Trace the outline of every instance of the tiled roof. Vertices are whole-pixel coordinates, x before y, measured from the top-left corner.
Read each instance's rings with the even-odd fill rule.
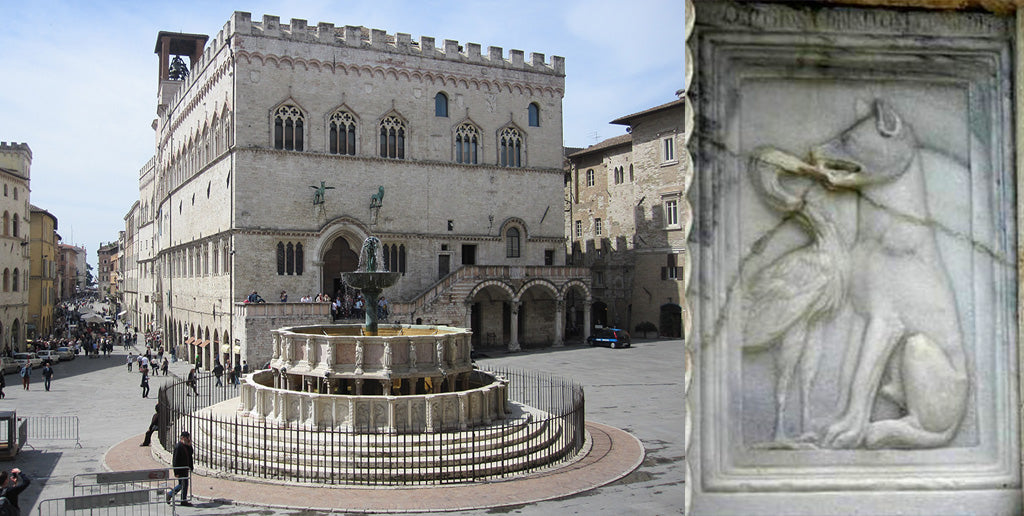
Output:
[[[631,125],[634,119],[643,117],[657,112],[674,108],[678,106],[680,107],[685,103],[684,99],[679,99],[674,101],[658,106],[636,113],[616,119],[609,123],[623,125]]]
[[[573,153],[568,156],[570,159],[617,146],[629,144],[632,142],[632,137],[630,133],[610,138],[596,144],[580,151]]]

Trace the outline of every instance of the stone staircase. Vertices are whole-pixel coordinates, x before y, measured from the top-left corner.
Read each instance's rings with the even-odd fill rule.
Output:
[[[414,320],[419,317],[425,322],[431,321],[444,324],[465,325],[466,313],[465,302],[476,286],[485,281],[498,280],[516,289],[533,279],[548,279],[557,286],[569,279],[579,279],[589,286],[591,274],[587,268],[559,266],[497,266],[463,265],[433,284],[417,296],[406,302],[392,302],[390,308],[392,316],[395,320]]]
[[[197,462],[215,470],[273,479],[338,484],[438,483],[477,480],[506,476],[554,463],[566,458],[576,445],[562,427],[561,420],[524,405],[510,403],[507,418],[492,425],[464,431],[412,434],[358,433],[335,431],[318,432],[301,428],[264,427],[261,421],[240,417],[236,425],[232,407],[222,404],[200,411],[199,416],[203,421],[194,432],[193,440],[204,443],[202,452],[196,456]]]

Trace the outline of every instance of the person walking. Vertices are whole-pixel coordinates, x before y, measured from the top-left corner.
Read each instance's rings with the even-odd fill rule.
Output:
[[[168,376],[169,364],[167,357],[164,357],[162,363],[160,370],[161,370],[161,374],[164,376]]]
[[[195,394],[195,396],[198,396],[197,385],[197,377],[196,368],[192,367],[189,372],[187,376],[186,383],[191,389],[193,393],[186,393],[189,395]]]
[[[44,387],[46,391],[50,391],[51,382],[54,374],[53,369],[50,363],[47,361],[42,370],[42,374],[44,381]]]
[[[127,369],[129,372],[132,371],[133,364],[135,360],[135,356],[134,358],[132,351],[128,353],[126,361],[127,365]]]
[[[172,466],[175,475],[178,479],[178,483],[174,489],[167,493],[166,498],[167,503],[171,504],[175,494],[181,491],[181,501],[179,505],[189,507],[193,506],[188,501],[188,490],[190,473],[193,469],[193,449],[189,431],[183,431],[180,435],[179,440],[174,449],[172,459]]]
[[[145,434],[144,441],[140,445],[140,447],[151,446],[151,437],[153,433],[158,430],[159,426],[159,417],[160,405],[161,404],[157,403],[153,416],[152,416],[150,424]]]
[[[215,365],[212,371],[216,378],[216,386],[223,386],[222,380],[222,376],[224,371],[224,368],[219,361],[215,361]]]
[[[150,390],[149,383],[149,377],[148,370],[144,368],[142,372],[142,378],[140,386],[142,387],[142,398],[148,398],[149,388]]]
[[[23,389],[25,390],[29,390],[31,374],[31,366],[27,360],[26,362],[19,371],[19,375],[22,379]]]
[[[1,399],[5,398],[5,394],[3,390],[6,386],[6,382],[3,374],[0,374],[0,399]]]
[[[242,374],[242,368],[240,364],[236,362],[233,368],[233,384],[237,386],[240,384],[240,378]]]

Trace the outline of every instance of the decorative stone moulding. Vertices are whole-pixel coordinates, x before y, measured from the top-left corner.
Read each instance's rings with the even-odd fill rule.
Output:
[[[1014,140],[1015,20],[983,12],[940,12],[802,4],[701,0],[695,3],[695,29],[691,39],[696,106],[693,263],[693,312],[692,383],[687,393],[687,507],[690,515],[919,515],[953,514],[1018,515],[1022,512],[1018,356],[1018,206]]]
[[[480,371],[473,371],[473,381],[485,385],[465,391],[434,394],[398,396],[368,396],[321,394],[287,390],[272,387],[276,373],[272,370],[263,370],[245,378],[241,385],[239,412],[246,416],[264,419],[273,424],[311,428],[332,428],[339,431],[352,431],[366,433],[424,433],[465,430],[470,427],[490,424],[506,417],[507,381]]]
[[[329,326],[291,327],[274,330],[271,369],[286,370],[289,375],[321,377],[328,373],[332,378],[390,379],[436,377],[452,376],[472,371],[470,330],[446,326],[406,325],[380,325],[378,337],[361,336],[361,325],[334,325]]]

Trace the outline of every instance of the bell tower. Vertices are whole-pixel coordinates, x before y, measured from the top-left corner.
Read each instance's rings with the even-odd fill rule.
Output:
[[[200,34],[190,34],[161,31],[158,35],[155,51],[159,58],[158,81],[158,113],[162,113],[173,95],[179,90],[181,85],[194,69],[195,64],[199,61],[209,36]],[[186,69],[180,56],[188,56],[189,61]]]

